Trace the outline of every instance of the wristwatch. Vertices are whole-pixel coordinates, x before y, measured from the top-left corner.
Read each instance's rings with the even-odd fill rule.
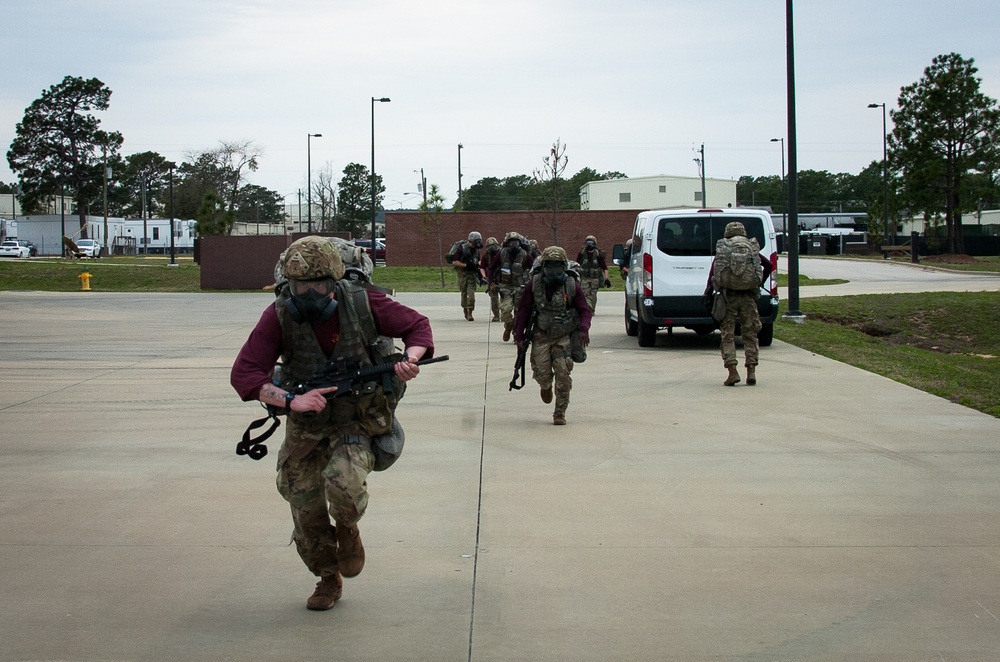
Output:
[[[286,392],[284,398],[284,405],[286,410],[291,411],[291,404],[296,396],[296,394],[290,392]]]

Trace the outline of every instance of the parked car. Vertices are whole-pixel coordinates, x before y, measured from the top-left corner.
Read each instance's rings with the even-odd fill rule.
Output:
[[[26,258],[31,256],[31,251],[30,247],[22,245],[16,240],[4,240],[0,246],[0,256],[4,256],[22,258]]]
[[[386,253],[385,244],[382,240],[376,238],[376,246],[375,250],[374,261],[379,262],[384,262]],[[354,239],[353,243],[357,246],[364,248],[366,252],[371,256],[371,240],[367,239]]]
[[[82,257],[99,258],[101,247],[97,241],[92,239],[79,239],[75,242],[79,251],[79,255]]]
[[[34,257],[38,255],[38,250],[36,246],[31,242],[27,240],[17,240],[19,244],[28,248],[29,248],[29,256]]]
[[[760,346],[770,346],[773,338],[773,324],[777,317],[779,306],[777,282],[777,247],[774,228],[769,214],[758,210],[739,208],[720,209],[677,209],[645,211],[638,214],[633,230],[632,247],[627,268],[624,320],[627,335],[637,337],[640,347],[654,346],[657,329],[680,327],[689,328],[700,334],[711,333],[718,326],[701,302],[714,256],[717,240],[723,237],[725,227],[729,222],[739,221],[745,226],[748,236],[757,240],[762,255],[771,262],[772,270],[769,280],[761,290],[758,302],[758,309],[763,327],[757,336]],[[617,265],[624,252],[620,244],[613,248]]]

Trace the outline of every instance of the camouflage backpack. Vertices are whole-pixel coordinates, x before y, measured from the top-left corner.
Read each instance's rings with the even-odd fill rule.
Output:
[[[750,239],[744,236],[735,236],[718,240],[716,247],[716,254],[713,269],[713,286],[717,289],[722,289],[758,291],[762,283],[763,269],[760,261],[758,244],[756,238]]]

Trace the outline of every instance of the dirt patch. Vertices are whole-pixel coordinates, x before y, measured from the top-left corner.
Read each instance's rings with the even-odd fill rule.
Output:
[[[921,261],[933,263],[956,264],[973,264],[977,263],[976,258],[965,254],[941,254],[943,255],[925,256],[921,257]]]

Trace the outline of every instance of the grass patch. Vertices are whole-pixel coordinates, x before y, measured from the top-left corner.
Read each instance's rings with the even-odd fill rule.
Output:
[[[848,283],[850,280],[842,279],[812,279],[805,275],[799,274],[798,278],[800,286],[817,286],[841,284]],[[788,287],[788,275],[785,273],[779,273],[777,276],[778,287]]]
[[[799,347],[889,378],[1000,418],[1000,327],[995,323],[1000,314],[1000,297],[996,292],[970,293],[935,293],[896,294],[809,298],[802,303],[807,322],[799,324],[781,319],[775,324],[775,337]]]
[[[0,260],[0,290],[68,291],[81,290],[80,274],[86,272],[91,274],[90,284],[91,290],[101,292],[200,292],[200,267],[194,264],[191,258],[178,258],[176,267],[168,267],[169,257],[147,257],[88,260],[66,260],[59,258],[34,258],[22,261]]]
[[[919,265],[958,271],[983,272],[1000,272],[1000,256],[937,255],[939,256],[921,256]],[[860,259],[885,261],[881,254],[872,254],[870,255],[853,255],[848,257],[838,256],[831,256],[827,259],[839,260],[844,259]],[[889,261],[909,264],[912,260],[907,256],[893,256]]]

